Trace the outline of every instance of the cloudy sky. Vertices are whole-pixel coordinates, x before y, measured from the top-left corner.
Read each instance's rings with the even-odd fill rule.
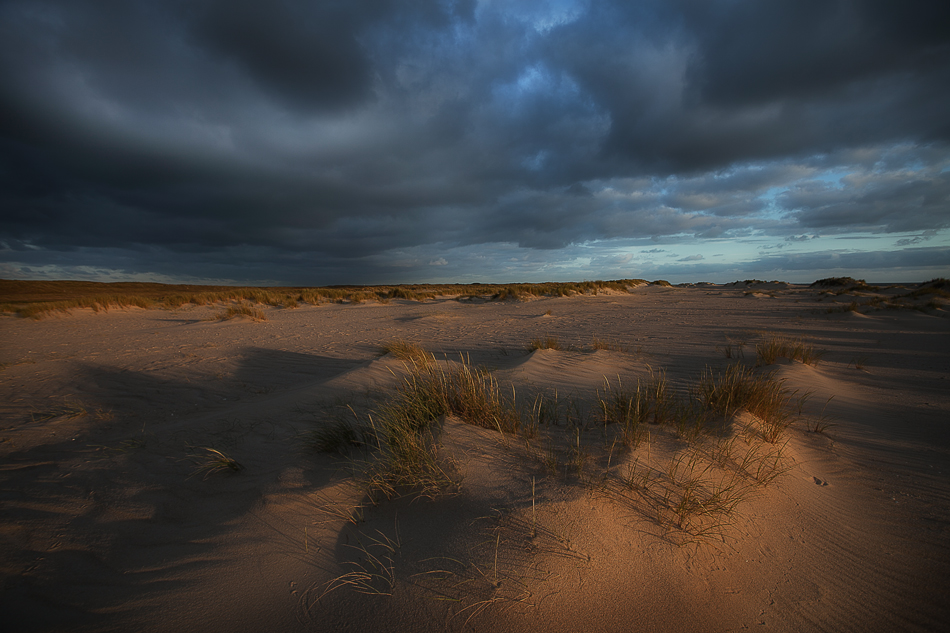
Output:
[[[422,0],[407,2],[380,0],[1,0],[0,5],[0,277],[313,285],[363,283],[579,280],[635,277],[724,282],[753,277],[808,282],[831,275],[850,275],[874,281],[919,281],[950,274],[950,4],[931,0]]]

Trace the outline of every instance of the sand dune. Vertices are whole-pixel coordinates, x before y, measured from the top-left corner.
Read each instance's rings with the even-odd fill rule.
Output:
[[[266,308],[267,321],[207,321],[213,306],[186,306],[176,310],[78,311],[37,321],[0,318],[0,412],[0,569],[4,620],[12,631],[495,631],[724,631],[751,628],[773,631],[937,631],[950,619],[950,358],[950,319],[942,302],[920,310],[846,309],[850,302],[895,295],[886,288],[842,294],[781,283],[685,287],[642,286],[630,292],[506,302],[438,300]],[[413,362],[380,353],[381,345],[400,338],[432,352],[439,372],[466,366],[488,367],[502,395],[528,416],[545,402],[546,417],[537,434],[505,434],[449,416],[438,420],[435,450],[454,483],[434,498],[387,498],[366,491],[365,468],[374,452],[354,448],[347,457],[313,451],[310,432],[336,424],[365,425],[413,370]],[[775,443],[752,439],[759,422],[743,411],[697,436],[672,424],[643,424],[637,446],[623,447],[617,426],[598,423],[596,398],[663,376],[683,400],[707,367],[717,373],[737,361],[797,392],[790,404],[794,422]],[[692,476],[706,487],[732,480],[743,492],[732,512],[677,519],[672,506]],[[776,335],[806,342],[825,353],[815,365],[784,358],[756,368],[755,344]],[[208,448],[233,458],[241,469],[201,470],[213,456]],[[561,349],[526,350],[531,340],[551,337]]]

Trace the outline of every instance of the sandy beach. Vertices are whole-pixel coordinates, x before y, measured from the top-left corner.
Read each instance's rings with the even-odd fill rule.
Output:
[[[37,320],[0,316],[0,602],[7,631],[736,631],[938,631],[950,621],[950,308],[943,298],[915,310],[847,306],[912,291],[912,284],[837,294],[806,285],[737,283],[683,287],[641,286],[622,292],[504,301],[446,298],[260,308],[267,319],[213,319],[222,306],[186,304],[176,309],[75,310]],[[366,486],[380,449],[370,440],[334,453],[316,450],[326,428],[366,428],[420,370],[412,361],[382,349],[393,341],[406,341],[432,354],[432,372],[478,367],[526,422],[523,432],[499,432],[447,414],[432,423],[431,446],[450,483],[428,495],[401,488],[389,495]],[[598,402],[663,378],[679,403],[692,401],[705,373],[724,372],[736,363],[755,376],[772,376],[788,393],[788,427],[771,440],[753,414],[740,409],[700,429],[650,418],[629,438],[603,416]],[[775,339],[801,342],[817,354],[807,362],[782,356],[765,364],[755,345]]]

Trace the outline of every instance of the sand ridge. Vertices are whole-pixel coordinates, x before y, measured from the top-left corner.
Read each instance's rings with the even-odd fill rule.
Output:
[[[82,313],[36,321],[8,318],[0,320],[2,416],[0,477],[2,605],[15,630],[318,630],[711,631],[760,626],[767,630],[938,630],[950,615],[944,605],[950,565],[950,428],[950,327],[945,310],[827,311],[856,298],[785,284],[639,288],[628,293],[514,302],[401,301],[266,310],[268,321],[206,321],[214,307]],[[651,438],[632,451],[607,449],[611,429],[577,433],[584,473],[572,468],[571,444],[499,434],[450,417],[440,421],[440,450],[452,464],[460,485],[438,499],[370,500],[359,482],[359,463],[307,449],[307,433],[336,420],[362,416],[404,379],[411,367],[379,349],[393,338],[411,341],[434,353],[444,368],[465,362],[490,368],[498,383],[524,400],[557,392],[565,419],[571,406],[583,418],[607,382],[632,385],[663,369],[672,389],[687,390],[707,367],[726,368],[725,345],[754,365],[754,343],[768,333],[804,339],[826,352],[817,366],[781,359],[768,368],[791,389],[812,394],[783,442],[786,472],[749,493],[718,537],[686,541],[633,492],[618,492],[614,481],[638,463],[708,453],[719,439],[690,443],[663,427],[650,428]],[[243,470],[206,475],[197,470],[210,446],[235,458]],[[526,350],[532,338],[556,337],[562,349]],[[822,418],[830,425],[823,433],[808,432],[807,424]],[[560,458],[557,473],[544,464]],[[596,338],[612,349],[593,349]]]

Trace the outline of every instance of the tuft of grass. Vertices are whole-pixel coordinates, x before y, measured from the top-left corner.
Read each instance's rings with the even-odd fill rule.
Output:
[[[758,418],[762,437],[767,443],[775,443],[792,422],[790,406],[794,393],[789,391],[770,374],[763,376],[757,376],[752,369],[735,364],[718,374],[707,368],[702,375],[697,391],[697,396],[703,407],[727,418],[734,416],[742,408]]]
[[[699,451],[693,450],[674,457],[663,473],[658,473],[651,486],[658,489],[653,498],[661,522],[680,532],[687,542],[699,542],[707,540],[724,538],[725,530],[734,522],[737,508],[752,492],[752,487],[739,472],[729,472],[716,476],[712,463],[705,461]]]
[[[399,339],[395,339],[382,345],[382,352],[390,355],[419,367],[426,367],[436,359],[433,355],[414,343]]]
[[[529,409],[526,424],[530,425],[535,431],[543,426],[556,426],[560,424],[562,418],[561,409],[561,404],[559,399],[558,392],[554,390],[552,395],[547,395],[542,392],[537,393]]]
[[[191,476],[204,473],[204,480],[212,475],[217,473],[238,472],[244,469],[242,465],[226,454],[216,449],[205,447],[197,449],[204,452],[204,456],[195,460],[198,466]]]
[[[527,351],[531,352],[535,350],[543,349],[562,350],[561,345],[556,337],[549,336],[544,338],[536,338],[531,340],[527,346]]]
[[[774,364],[778,358],[783,357],[792,360],[796,360],[808,365],[817,365],[824,353],[800,339],[794,339],[774,334],[770,334],[756,344],[757,364],[762,365]]]
[[[361,426],[356,426],[344,420],[335,420],[309,432],[306,436],[306,444],[318,452],[328,453],[345,454],[353,448],[359,448],[372,443],[373,439],[371,429]]]
[[[847,367],[853,366],[858,370],[864,370],[869,358],[866,354],[852,358],[851,362],[850,360]]]
[[[652,417],[651,422],[654,424],[660,424],[671,421],[676,405],[675,394],[669,389],[669,385],[664,370],[654,371],[650,369],[650,378],[646,385],[648,396],[650,400]]]
[[[243,302],[235,306],[229,306],[224,312],[220,313],[215,317],[219,320],[229,320],[235,318],[250,318],[256,321],[267,321],[266,315],[262,310],[251,305]]]
[[[689,442],[693,442],[699,439],[707,430],[707,424],[709,416],[708,411],[703,408],[695,398],[673,400],[667,421],[673,426],[676,437]]]
[[[382,418],[374,421],[380,452],[376,459],[370,462],[364,474],[364,482],[371,498],[380,493],[387,498],[395,498],[408,494],[413,496],[434,498],[457,486],[458,482],[451,471],[451,466],[439,458],[435,429],[428,427],[421,429],[414,428],[406,418]]]
[[[510,300],[520,300],[529,295],[534,295],[532,293],[516,286],[508,286],[501,289],[492,296],[493,300],[501,301]]]
[[[502,393],[494,377],[487,371],[463,362],[459,366],[448,369],[431,364],[413,364],[408,375],[389,400],[378,407],[370,418],[371,434],[380,453],[367,470],[367,487],[372,492],[380,492],[388,497],[400,496],[404,492],[421,496],[433,497],[458,484],[450,466],[438,457],[439,422],[447,416],[455,416],[467,423],[505,433],[521,433],[530,437],[537,428],[524,422],[514,402],[514,394],[509,398]],[[337,428],[331,441],[338,436],[345,440],[347,431]]]
[[[636,387],[625,390],[618,376],[615,386],[611,386],[610,382],[605,379],[605,386],[603,395],[598,391],[596,405],[603,425],[617,424],[621,428],[620,437],[623,445],[629,447],[636,447],[641,441],[643,434],[642,425],[646,423],[649,418],[652,409],[648,389],[642,388],[638,380]]]
[[[595,350],[603,350],[623,352],[627,352],[630,350],[622,345],[609,342],[594,336],[592,343],[592,348]]]
[[[833,394],[826,402],[819,416],[806,422],[806,428],[807,432],[819,434],[824,434],[830,427],[835,426],[831,421],[830,417],[825,415],[825,411],[828,405],[834,397]]]
[[[344,545],[356,552],[356,559],[343,563],[351,570],[325,583],[323,592],[314,600],[315,604],[331,593],[342,588],[347,588],[361,594],[383,596],[391,596],[396,584],[395,563],[400,547],[398,529],[393,539],[377,530],[378,537],[362,534],[357,535],[355,544]]]
[[[717,346],[716,350],[722,354],[726,359],[740,359],[744,358],[744,351],[745,341],[733,341],[729,340],[725,345]]]
[[[39,411],[35,410],[31,412],[31,418],[34,423],[41,422],[56,418],[71,419],[88,415],[88,411],[85,405],[66,396],[61,404],[54,405]]]
[[[620,475],[620,482],[629,489],[646,492],[650,490],[651,486],[657,477],[652,468],[646,464],[640,464],[639,457],[628,464],[626,471]]]

